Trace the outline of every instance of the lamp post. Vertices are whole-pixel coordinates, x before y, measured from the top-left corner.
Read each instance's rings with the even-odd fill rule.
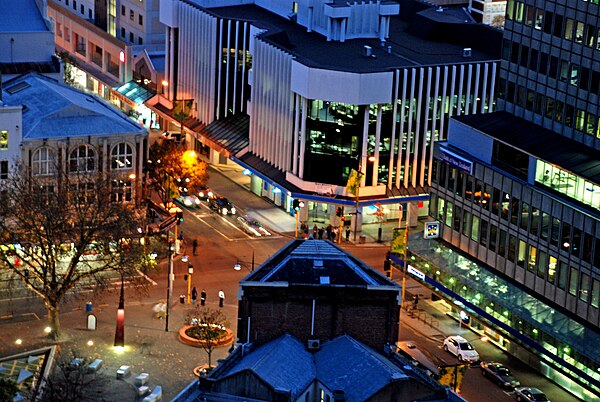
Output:
[[[247,265],[243,261],[237,260],[236,264],[233,265],[234,270],[239,271],[241,270],[242,266],[246,269],[252,272],[254,271],[255,261],[255,254],[253,249],[252,254],[251,269],[248,269]]]
[[[124,347],[124,313],[125,315],[124,306],[124,287],[123,274],[121,274],[121,284],[119,304],[118,306],[115,336],[114,345],[116,347]]]
[[[168,247],[168,258],[169,262],[167,290],[167,305],[165,319],[165,331],[168,332],[169,330],[169,314],[172,304],[172,297],[174,276],[173,269],[173,242],[169,241],[167,237]]]

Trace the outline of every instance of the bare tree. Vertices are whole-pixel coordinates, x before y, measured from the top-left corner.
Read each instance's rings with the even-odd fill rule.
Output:
[[[45,381],[42,389],[39,395],[38,399],[44,402],[68,402],[91,401],[103,402],[109,400],[104,398],[105,388],[108,382],[107,378],[101,374],[94,373],[90,373],[88,369],[90,359],[78,357],[82,355],[77,350],[65,353],[59,353],[57,357],[57,361],[50,376]]]
[[[146,213],[138,213],[133,204],[121,202],[120,187],[109,178],[99,175],[78,175],[58,173],[49,177],[32,176],[25,168],[20,168],[6,180],[0,180],[0,232],[9,238],[2,243],[12,245],[0,248],[0,270],[10,277],[18,279],[42,299],[47,310],[51,337],[55,339],[60,336],[60,307],[69,292],[78,286],[101,288],[107,284],[107,273],[113,271],[130,280],[136,280],[139,270],[147,270],[149,265],[142,246],[139,241],[133,238],[144,225],[143,217]]]
[[[186,325],[193,325],[188,331],[187,335],[195,338],[208,355],[208,366],[212,368],[211,360],[211,356],[214,349],[219,345],[220,341],[225,334],[225,330],[228,324],[225,316],[221,310],[213,309],[206,307],[198,306],[189,312],[186,318]]]

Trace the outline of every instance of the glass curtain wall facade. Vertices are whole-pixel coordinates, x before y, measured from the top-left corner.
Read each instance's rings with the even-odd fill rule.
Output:
[[[597,64],[600,59],[600,9],[597,1],[568,0],[508,0],[507,6],[498,94],[499,110],[505,110],[590,146],[600,150],[600,69]]]
[[[431,187],[430,216],[442,223],[442,238],[488,267],[489,271],[520,284],[528,290],[538,309],[559,310],[580,322],[584,332],[597,335],[600,312],[600,219],[593,205],[576,209],[566,196],[577,202],[580,192],[570,194],[558,188],[563,200],[553,195],[550,183],[555,173],[563,173],[559,168],[549,169],[549,164],[537,160],[535,180],[549,189],[542,191],[526,183],[527,173],[518,168],[519,162],[513,162],[513,176],[481,163],[474,163],[471,174],[436,158],[434,164]],[[573,364],[595,379],[598,383],[584,382],[584,387],[591,387],[600,396],[598,373],[600,361],[595,352],[574,344],[569,344],[552,332],[542,333],[542,328],[533,326],[524,330],[530,338],[541,342],[548,351]],[[512,305],[508,304],[504,308],[510,313],[498,312],[506,318],[498,317],[514,328],[521,328],[524,324],[511,319],[514,312],[509,311]],[[570,375],[571,379],[582,384],[580,376],[556,363],[555,368]],[[467,281],[468,273],[454,273],[452,281]],[[502,163],[500,154],[496,153],[495,165],[508,164],[506,160]],[[583,186],[592,185],[581,178],[575,177]],[[511,157],[519,160],[518,151],[514,150]],[[516,173],[525,174],[521,180]],[[453,286],[454,290],[460,294],[460,289]],[[442,271],[438,276],[445,277]],[[563,354],[567,346],[569,351]],[[464,297],[471,298],[467,293]]]

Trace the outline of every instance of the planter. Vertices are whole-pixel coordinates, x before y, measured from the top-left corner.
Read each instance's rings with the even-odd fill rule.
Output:
[[[190,325],[186,325],[179,330],[179,341],[187,345],[197,347],[203,347],[203,342],[186,334],[186,330],[195,326]],[[229,345],[233,342],[233,332],[228,328],[223,329],[225,332],[222,337],[218,339],[215,343],[215,347],[221,347]]]

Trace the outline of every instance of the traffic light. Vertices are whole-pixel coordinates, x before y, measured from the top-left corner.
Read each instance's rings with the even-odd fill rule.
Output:
[[[303,201],[297,199],[293,199],[292,204],[293,209],[297,211],[305,205]]]
[[[177,225],[180,225],[184,220],[183,216],[183,212],[176,212]]]
[[[344,214],[344,208],[342,207],[337,207],[336,212],[336,216],[338,217],[342,217]]]

